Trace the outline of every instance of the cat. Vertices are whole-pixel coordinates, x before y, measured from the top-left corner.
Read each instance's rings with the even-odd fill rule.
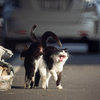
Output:
[[[45,42],[44,37],[43,35],[41,40],[44,46],[44,50],[43,53],[44,53],[42,58],[41,58],[40,62],[42,65],[43,66],[39,65],[39,68],[40,74],[43,78],[44,77],[42,84],[42,88],[46,89],[46,87],[48,87],[49,80],[51,76],[52,74],[56,83],[58,89],[62,89],[63,88],[60,83],[61,79],[61,74],[63,70],[63,67],[69,56],[69,54],[67,48],[63,49],[59,49],[53,46],[47,46],[46,44],[46,40]],[[33,35],[32,39],[36,41],[36,39],[39,40],[35,35],[33,32],[31,35],[32,37]],[[38,80],[34,81],[37,83],[37,87],[39,85],[39,81],[38,83],[40,77],[37,77],[36,75],[36,79]],[[61,42],[58,42],[60,47],[62,46]],[[58,41],[60,41],[59,39]],[[43,67],[44,66],[46,67]]]
[[[42,88],[46,89],[44,88],[48,88],[49,80],[52,74],[52,77],[53,75],[55,82],[56,80],[56,85],[58,89],[63,89],[63,86],[62,88],[60,81],[61,83],[61,76],[63,69],[63,67],[65,63],[69,56],[69,54],[67,48],[63,49],[59,49],[55,47],[51,46],[47,46],[46,48],[46,52],[48,52],[44,55],[43,56],[42,60],[43,62],[41,68],[39,65],[39,69],[36,74],[35,81],[35,86],[39,86],[40,75],[39,71],[40,71],[42,76],[44,72],[45,73],[44,76],[46,75],[46,80],[42,80],[45,81],[42,83],[44,83],[42,87]],[[21,60],[23,57],[25,60],[25,54],[26,56],[28,48],[29,47],[25,46],[23,51],[21,52],[20,56]],[[42,66],[43,68],[45,69],[41,70]],[[46,67],[44,68],[43,66],[45,65]]]
[[[27,56],[28,48],[28,46],[26,44],[23,50],[20,54],[20,58],[23,62],[25,60],[25,56]],[[39,83],[40,75],[39,70],[37,70],[35,79],[34,86],[34,87],[38,87]]]
[[[8,59],[8,58],[12,57],[13,54],[11,50],[7,49],[2,46],[0,46],[0,61],[4,61],[4,59]]]
[[[46,88],[46,81],[45,83],[46,77],[46,63],[44,62],[43,55],[45,55],[46,51],[45,49],[46,45],[46,43],[49,37],[52,36],[56,41],[60,47],[62,46],[60,40],[58,38],[53,32],[49,31],[45,32],[42,37],[41,39],[37,38],[34,33],[35,28],[36,30],[37,25],[34,25],[31,30],[30,35],[31,35],[31,39],[34,41],[26,51],[27,53],[26,52],[24,59],[25,57],[24,61],[25,73],[25,83],[24,88],[33,88],[33,84],[35,80],[35,75],[37,71],[38,73],[38,68],[39,70],[39,74],[41,75],[42,81],[42,88]],[[39,78],[36,78],[37,79],[39,80]],[[37,75],[38,77],[40,76],[38,75]],[[37,80],[36,82],[38,83]]]
[[[46,51],[47,49],[47,53],[44,57],[44,59],[47,65],[47,71],[46,82],[46,86],[48,89],[49,80],[52,74],[52,77],[53,75],[55,82],[56,80],[56,85],[58,89],[63,89],[63,87],[61,85],[61,77],[63,69],[63,67],[69,56],[69,54],[67,48],[63,49],[59,49],[55,47],[51,46],[47,47]]]

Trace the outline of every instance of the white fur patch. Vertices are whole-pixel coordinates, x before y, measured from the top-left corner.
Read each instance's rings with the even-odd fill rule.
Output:
[[[36,72],[40,65],[41,61],[42,58],[43,60],[43,55],[42,55],[37,59],[35,61],[35,72]]]
[[[32,77],[32,82],[34,82],[34,77]]]
[[[64,88],[60,85],[58,85],[57,87],[58,89],[62,89]]]
[[[63,67],[65,63],[68,58],[68,54],[64,51],[63,51],[58,54],[57,55],[53,54],[51,57],[54,61],[53,68],[51,68],[57,72],[61,72],[63,69]],[[59,55],[64,55],[66,57],[62,59],[64,60],[62,61],[59,60]]]
[[[48,69],[47,72],[47,76],[46,83],[47,89],[49,84],[49,80],[51,76],[51,75]]]
[[[45,89],[46,89],[46,66],[47,66],[43,58],[43,56],[41,56],[39,65],[39,69],[42,81],[42,88]]]

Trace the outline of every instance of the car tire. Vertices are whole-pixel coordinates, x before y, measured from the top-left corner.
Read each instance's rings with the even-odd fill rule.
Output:
[[[98,53],[99,51],[99,41],[89,41],[88,44],[88,52],[91,53]]]

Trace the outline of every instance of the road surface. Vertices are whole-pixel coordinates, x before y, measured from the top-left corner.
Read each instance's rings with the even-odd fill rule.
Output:
[[[16,54],[12,57],[13,58],[7,61],[9,62],[14,66],[15,70],[15,77],[13,82],[12,89],[7,91],[0,91],[0,100],[100,100],[100,54],[95,54],[81,53],[77,54],[79,53],[73,54],[74,53],[70,54],[70,57],[66,63],[64,67],[64,69],[62,77],[62,81],[61,81],[63,88],[64,89],[60,90],[57,89],[54,81],[52,77],[50,80],[49,88],[45,90],[43,89],[41,89],[41,82],[40,80],[40,85],[38,89],[24,89],[24,77],[25,71],[23,65],[23,60],[22,62],[19,58],[19,54]]]

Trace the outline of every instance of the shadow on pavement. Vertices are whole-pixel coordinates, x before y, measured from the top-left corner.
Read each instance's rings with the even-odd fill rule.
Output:
[[[24,87],[22,86],[13,86],[10,88],[15,89],[24,89]]]

